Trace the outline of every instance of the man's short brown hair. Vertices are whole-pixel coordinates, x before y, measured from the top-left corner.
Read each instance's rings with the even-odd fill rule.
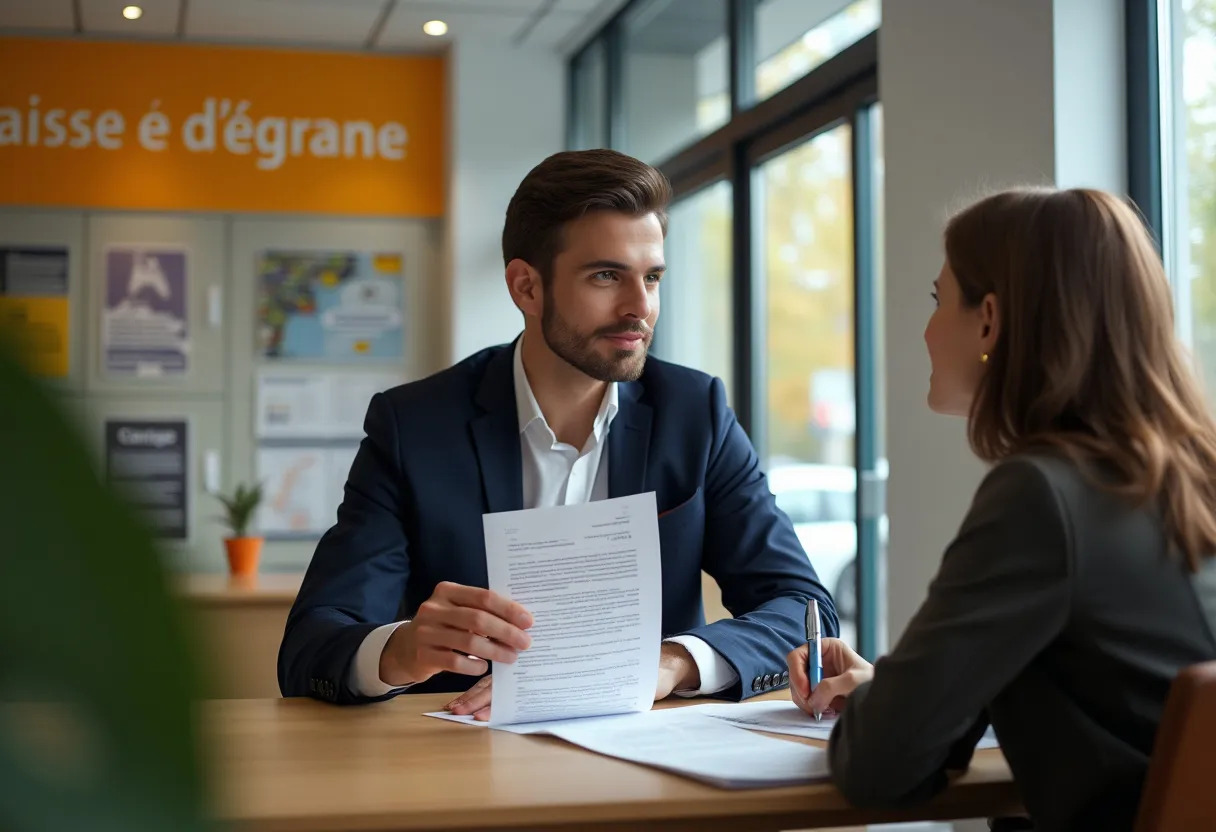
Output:
[[[550,279],[554,259],[561,250],[563,225],[593,211],[614,211],[637,217],[655,213],[665,236],[667,220],[666,210],[671,198],[671,185],[660,171],[634,158],[613,150],[595,149],[553,154],[531,170],[521,183],[508,205],[502,239],[504,264],[519,258],[539,271],[546,285]]]

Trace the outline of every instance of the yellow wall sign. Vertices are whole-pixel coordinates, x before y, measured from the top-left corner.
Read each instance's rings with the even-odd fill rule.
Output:
[[[31,372],[50,377],[67,377],[70,368],[69,287],[68,249],[60,247],[25,246],[21,247],[0,247],[0,338],[17,351]]]
[[[0,204],[125,209],[285,212],[437,217],[444,213],[445,69],[442,57],[381,56],[232,47],[0,38]]]

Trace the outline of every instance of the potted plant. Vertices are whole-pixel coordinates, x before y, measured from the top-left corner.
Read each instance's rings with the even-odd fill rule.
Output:
[[[247,532],[252,515],[262,500],[262,484],[258,483],[252,486],[238,484],[232,495],[216,494],[216,498],[222,503],[225,509],[225,515],[221,520],[231,529],[231,536],[224,539],[231,575],[238,577],[250,577],[256,574],[263,540],[260,536],[248,536]]]

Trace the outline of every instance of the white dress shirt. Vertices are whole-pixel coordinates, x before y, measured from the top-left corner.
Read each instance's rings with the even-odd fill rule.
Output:
[[[514,384],[521,445],[523,506],[529,508],[575,505],[608,498],[608,465],[602,462],[610,428],[619,408],[617,383],[610,383],[594,420],[591,433],[581,450],[557,440],[534,396],[522,365],[522,335],[515,345],[513,362]],[[380,656],[391,633],[405,620],[378,627],[366,636],[356,653],[348,679],[350,689],[361,696],[376,697],[410,686],[394,687],[383,682],[379,675]],[[685,635],[666,639],[686,647],[698,669],[701,683],[697,690],[676,691],[678,695],[691,696],[718,692],[732,685],[738,678],[734,668],[703,639]]]

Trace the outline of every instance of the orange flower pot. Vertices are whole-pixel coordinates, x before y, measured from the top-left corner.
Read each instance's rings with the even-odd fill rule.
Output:
[[[243,537],[241,538],[228,538],[224,540],[231,574],[238,577],[250,577],[256,574],[263,542],[262,537]]]

